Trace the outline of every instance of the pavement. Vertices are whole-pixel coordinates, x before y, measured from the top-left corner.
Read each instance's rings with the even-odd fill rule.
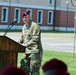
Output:
[[[42,34],[42,43],[44,50],[49,50],[58,51],[71,52],[75,51],[75,46],[76,48],[75,44],[74,35],[73,33],[68,34],[70,33],[44,33],[46,34]]]
[[[70,52],[74,52],[72,53],[76,52],[76,44],[75,46],[76,39],[74,38],[75,34],[73,33],[42,33],[41,36],[41,40],[43,48],[43,50],[48,50],[57,51]],[[12,32],[14,33],[9,32],[5,35],[12,39],[16,41],[18,41],[20,39],[21,35],[21,33],[19,32]],[[4,33],[0,33],[0,35],[4,35]]]

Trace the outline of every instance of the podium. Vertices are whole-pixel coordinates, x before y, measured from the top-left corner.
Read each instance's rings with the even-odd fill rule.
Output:
[[[1,36],[0,34],[0,70],[5,67],[8,66],[17,66],[18,52],[25,52],[25,47],[22,45],[13,40],[6,36]]]

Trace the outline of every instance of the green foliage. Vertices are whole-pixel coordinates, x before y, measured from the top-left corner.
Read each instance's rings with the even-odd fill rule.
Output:
[[[12,29],[8,32],[21,32],[23,30],[19,29]],[[6,29],[0,29],[0,32],[6,32]]]
[[[64,31],[54,30],[41,30],[43,34],[44,33],[74,33],[74,31],[66,31],[68,32]],[[21,32],[23,30],[21,29],[12,29],[8,32]],[[6,29],[0,29],[0,32],[6,32]]]
[[[41,30],[43,34],[44,33],[74,33],[74,31],[66,31],[68,32],[64,31],[54,30]]]
[[[43,54],[42,65],[47,61],[53,58],[55,58],[59,59],[63,61],[67,64],[68,68],[68,73],[69,71],[70,75],[76,75],[76,54],[74,54],[74,58],[72,57],[73,55],[72,53],[66,52],[62,52],[54,51],[44,50]],[[22,57],[22,53],[19,53],[18,60],[18,66],[20,66],[20,61]],[[40,75],[43,75],[42,69],[40,69]]]

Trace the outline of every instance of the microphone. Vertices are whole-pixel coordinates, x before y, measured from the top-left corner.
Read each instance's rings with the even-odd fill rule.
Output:
[[[15,22],[16,24],[17,20],[18,19],[14,19],[12,23],[10,23],[7,27],[7,29],[11,27],[9,26],[13,26]]]
[[[11,25],[17,22],[17,19],[14,19],[12,23],[8,24]]]
[[[6,29],[6,31],[4,35],[5,36],[9,30],[13,27],[14,23],[18,22],[17,21],[17,19],[14,19],[12,23],[10,23]]]

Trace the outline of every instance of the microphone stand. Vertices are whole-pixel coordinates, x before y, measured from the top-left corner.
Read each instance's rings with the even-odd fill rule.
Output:
[[[74,22],[74,42],[73,53],[73,57],[74,59],[75,50],[75,46],[76,34],[76,0],[75,1],[75,2],[74,4],[72,0],[71,1],[71,3],[74,7],[75,11]]]
[[[5,31],[4,36],[9,32],[7,31],[11,31],[9,30],[13,27],[14,23],[13,23],[9,25],[8,26],[6,29],[6,33]]]

